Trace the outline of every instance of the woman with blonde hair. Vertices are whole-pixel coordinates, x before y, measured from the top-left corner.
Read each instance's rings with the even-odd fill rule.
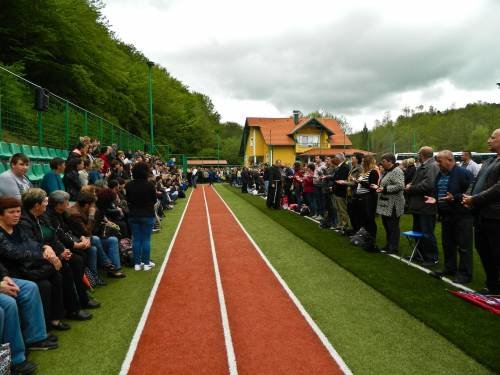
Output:
[[[375,219],[377,200],[377,195],[376,190],[378,187],[379,177],[379,173],[376,167],[376,162],[373,156],[367,155],[363,157],[362,165],[363,171],[357,179],[357,186],[353,196],[353,210],[356,217],[355,223],[353,223],[354,230],[356,231],[362,227],[373,237],[373,241],[375,241],[377,230]]]

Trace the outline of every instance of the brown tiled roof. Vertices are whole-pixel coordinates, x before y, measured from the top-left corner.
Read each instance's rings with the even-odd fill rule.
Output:
[[[225,160],[214,160],[196,159],[190,159],[192,160],[188,160],[188,165],[227,165],[227,161]]]
[[[312,119],[306,117],[300,118],[298,124],[295,125],[293,118],[266,118],[248,117],[246,120],[246,125],[250,127],[259,127],[267,145],[295,145],[293,134]],[[326,127],[329,131],[333,133],[329,138],[332,145],[344,145],[344,132],[336,120],[332,119],[315,119]],[[347,134],[345,137],[345,144],[350,147],[352,144]]]
[[[355,153],[361,153],[365,155],[374,155],[374,153],[362,150],[349,147],[343,148],[343,146],[338,146],[330,148],[313,148],[299,155],[310,156],[323,155],[328,156],[332,156],[339,153],[343,153],[347,155],[351,155]]]

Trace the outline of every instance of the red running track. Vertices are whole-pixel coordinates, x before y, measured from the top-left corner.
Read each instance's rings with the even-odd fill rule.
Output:
[[[160,283],[149,315],[130,366],[129,374],[229,374],[228,355],[232,348],[227,349],[224,339],[230,337],[236,361],[235,366],[238,374],[342,374],[341,368],[309,324],[220,198],[211,188],[201,186],[193,192],[164,273]],[[225,304],[222,310],[218,295],[210,237],[213,239]],[[226,307],[227,311],[230,335],[223,328],[221,311]],[[208,221],[205,204],[211,217]],[[121,372],[126,373],[126,365]]]

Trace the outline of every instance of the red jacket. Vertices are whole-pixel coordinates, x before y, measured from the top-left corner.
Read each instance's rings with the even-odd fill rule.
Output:
[[[303,192],[306,193],[310,193],[314,191],[313,182],[313,177],[309,175],[305,175],[303,179]]]

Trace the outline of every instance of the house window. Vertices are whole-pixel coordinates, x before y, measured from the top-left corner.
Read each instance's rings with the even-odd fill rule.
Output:
[[[254,137],[250,138],[250,146],[253,147],[254,147],[254,138],[252,138]]]
[[[304,147],[319,147],[320,139],[319,135],[299,135],[297,139],[297,142],[299,146]]]

